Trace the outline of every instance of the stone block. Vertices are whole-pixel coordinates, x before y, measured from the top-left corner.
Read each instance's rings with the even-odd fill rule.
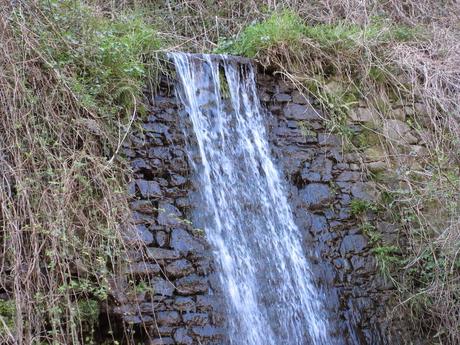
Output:
[[[337,176],[336,181],[345,182],[355,182],[360,180],[361,179],[361,175],[359,172],[353,171],[345,171],[341,173],[340,173],[338,177]]]
[[[156,274],[160,272],[160,267],[158,264],[154,263],[140,262],[135,262],[137,263],[133,263],[129,264],[125,270],[125,274],[127,274],[141,276]]]
[[[159,205],[158,210],[158,215],[157,220],[158,224],[165,226],[176,226],[182,224],[181,220],[182,216],[181,212],[174,206],[172,204],[168,203],[161,202]]]
[[[209,289],[208,281],[206,277],[202,277],[195,275],[197,274],[193,274],[188,276],[181,278],[175,281],[175,284],[177,292],[182,295],[191,295],[198,294],[207,293]]]
[[[175,288],[173,284],[160,277],[155,277],[151,279],[151,286],[152,286],[154,291],[153,291],[155,295],[168,296],[172,296]]]
[[[408,124],[402,121],[398,120],[386,120],[383,125],[383,134],[390,140],[396,143],[401,144],[414,144],[418,142],[417,138],[411,134],[411,129]]]
[[[162,248],[158,248],[150,247],[151,248],[147,248],[147,254],[149,258],[156,260],[175,260],[181,258],[181,256],[179,252],[175,250],[166,249]]]
[[[150,200],[136,200],[130,203],[130,207],[133,211],[137,211],[143,213],[149,214],[153,214],[155,212],[155,208]]]
[[[174,335],[174,339],[178,345],[191,345],[193,344],[193,340],[191,336],[188,333],[187,329],[183,328],[179,328],[175,331]]]
[[[185,255],[189,253],[198,254],[203,253],[205,248],[203,243],[193,236],[187,231],[183,229],[179,228],[172,229],[171,240],[171,247],[177,251]]]
[[[155,234],[156,243],[161,247],[165,247],[168,245],[169,241],[169,237],[167,233],[163,231],[159,230],[161,231],[156,231]]]
[[[158,311],[160,312],[156,312],[155,317],[157,324],[161,326],[173,326],[179,324],[181,320],[179,313],[176,311]]]
[[[187,326],[203,326],[209,323],[209,318],[207,313],[186,313],[182,316],[184,321]]]
[[[345,255],[349,253],[361,253],[367,246],[368,245],[368,241],[365,236],[357,234],[353,234],[355,235],[348,235],[343,238],[340,248],[341,255]]]
[[[169,264],[165,267],[165,271],[168,277],[176,278],[185,276],[194,272],[194,268],[192,264],[187,260],[186,259],[182,259],[180,260],[174,261]]]
[[[156,181],[152,181],[140,179],[139,178],[136,182],[142,197],[147,198],[156,198],[161,197],[162,194],[160,186]]]
[[[349,115],[351,120],[356,122],[367,123],[372,125],[376,125],[380,124],[381,120],[379,114],[375,111],[369,108],[355,108],[350,111]]]
[[[317,110],[310,105],[309,104],[303,105],[291,103],[284,107],[284,114],[287,119],[292,120],[302,121],[311,120],[317,120],[321,118]]]
[[[174,301],[173,308],[181,312],[190,312],[194,313],[196,310],[196,305],[194,300],[190,297],[176,297]]]
[[[299,191],[300,197],[302,201],[305,206],[311,209],[317,209],[325,206],[330,203],[333,199],[333,195],[328,185],[324,184],[315,183],[311,183]]]

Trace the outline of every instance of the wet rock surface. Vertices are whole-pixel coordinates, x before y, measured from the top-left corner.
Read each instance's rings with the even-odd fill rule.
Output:
[[[343,152],[341,139],[326,128],[324,119],[306,103],[315,105],[314,101],[299,97],[298,91],[288,85],[283,88],[282,96],[278,96],[279,90],[277,85],[284,83],[276,77],[264,75],[259,81],[259,91],[266,96],[262,103],[271,114],[267,115],[272,152],[280,168],[284,173],[288,182],[289,198],[298,225],[304,232],[305,251],[310,260],[317,283],[325,293],[325,303],[330,319],[330,328],[337,345],[373,345],[388,344],[387,338],[390,331],[385,320],[386,313],[385,306],[390,299],[393,286],[380,277],[368,237],[360,230],[360,223],[351,213],[350,204],[354,198],[372,203],[377,196],[371,183],[366,182],[359,170],[360,156]],[[379,229],[388,244],[398,239],[393,227],[382,223]],[[397,141],[408,129],[396,122],[394,126],[388,129]],[[358,121],[368,121],[370,116],[366,111],[355,115]],[[404,342],[393,336],[392,343],[397,345]],[[351,131],[359,131],[359,127],[350,126]]]
[[[138,328],[138,340],[150,345],[195,344],[225,344],[223,327],[224,323],[222,304],[217,302],[222,300],[210,285],[207,277],[215,271],[210,249],[202,235],[197,234],[190,221],[191,203],[189,195],[193,188],[189,173],[189,165],[185,149],[186,139],[180,126],[184,124],[181,118],[179,107],[171,89],[173,82],[165,79],[153,101],[149,115],[138,120],[141,130],[134,132],[124,148],[126,156],[130,160],[133,173],[133,179],[129,186],[129,194],[132,198],[131,205],[136,226],[126,232],[129,243],[136,245],[141,244],[144,248],[132,250],[137,253],[131,259],[124,270],[125,276],[120,278],[113,286],[114,305],[111,309],[113,315],[130,327]],[[211,293],[214,299],[208,299]]]
[[[125,271],[127,277],[116,284],[112,295],[116,301],[112,311],[118,318],[132,325],[148,325],[148,335],[143,338],[146,344],[226,344],[225,333],[224,296],[220,295],[211,249],[203,236],[190,223],[194,189],[185,147],[190,138],[185,138],[180,126],[187,125],[185,115],[171,89],[173,81],[164,79],[153,101],[149,115],[139,121],[143,130],[133,133],[131,140],[125,144],[126,155],[130,160],[133,172],[133,180],[128,191],[132,198],[133,217],[137,225],[136,239],[148,247],[141,254],[134,256]],[[258,81],[262,104],[267,110],[267,125],[274,158],[286,178],[289,200],[297,222],[304,236],[305,253],[310,260],[317,283],[326,294],[325,304],[331,320],[330,329],[338,345],[375,345],[386,344],[385,304],[390,298],[392,286],[379,277],[375,259],[372,254],[368,239],[351,213],[350,204],[353,199],[372,201],[376,197],[372,189],[359,172],[359,156],[343,152],[341,139],[325,128],[324,117],[314,102],[301,95],[297,90],[274,76],[259,74]],[[397,235],[391,224],[382,223],[380,227],[386,242],[392,243]],[[148,288],[143,293],[129,294],[129,281],[147,282]],[[397,141],[406,129],[396,123],[388,131]],[[368,114],[359,114],[358,121],[367,121]]]

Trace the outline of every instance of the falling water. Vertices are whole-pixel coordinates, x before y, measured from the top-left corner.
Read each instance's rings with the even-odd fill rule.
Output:
[[[306,344],[329,345],[327,326],[321,304],[322,297],[312,282],[311,273],[303,251],[300,232],[294,222],[280,175],[271,159],[262,110],[257,96],[253,69],[251,63],[224,56],[171,53],[170,57],[174,62],[179,82],[178,92],[193,125],[193,132],[198,144],[199,162],[192,163],[199,178],[200,188],[204,204],[202,208],[207,217],[204,225],[207,238],[215,250],[216,261],[220,266],[218,271],[228,306],[229,340],[232,345],[302,345]]]

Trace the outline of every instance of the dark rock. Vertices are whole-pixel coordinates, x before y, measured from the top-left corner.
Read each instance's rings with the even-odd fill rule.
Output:
[[[363,256],[352,256],[351,259],[351,263],[353,268],[356,273],[361,273],[368,274],[374,272],[376,269],[376,264],[375,259],[371,256],[361,257]]]
[[[129,182],[127,190],[128,196],[132,198],[136,196],[136,185],[135,181],[130,181],[132,182]]]
[[[129,243],[141,243],[147,245],[151,244],[154,240],[153,235],[146,226],[142,224],[138,224],[133,228],[128,228],[127,232],[125,235],[126,238]]]
[[[376,223],[376,228],[379,234],[381,234],[382,242],[386,244],[387,245],[397,245],[399,238],[399,228],[394,224],[386,222],[381,221]]]
[[[145,160],[141,158],[137,158],[131,161],[131,165],[134,171],[137,171],[141,169],[149,169],[150,167],[146,160]]]
[[[148,154],[149,158],[155,158],[159,159],[163,161],[168,161],[172,159],[171,154],[168,147],[152,147],[154,148],[149,149]]]
[[[181,224],[181,219],[182,215],[178,209],[174,206],[170,204],[166,203],[160,203],[159,205],[158,216],[157,218],[158,224],[166,226],[175,226]]]
[[[184,276],[194,272],[194,269],[192,265],[189,261],[185,259],[181,259],[181,260],[174,261],[166,266],[165,269],[167,276],[175,278]]]
[[[197,298],[196,303],[196,307],[201,311],[210,311],[213,309],[217,309],[218,302],[217,301],[215,296],[207,295],[198,295]]]
[[[183,328],[178,328],[174,334],[174,339],[178,345],[191,345],[193,344],[193,340],[191,336],[188,335],[188,333],[187,329]]]
[[[167,134],[169,129],[169,126],[156,122],[148,122],[150,123],[145,123],[142,125],[143,129],[147,132],[151,132],[163,134]]]
[[[277,102],[287,102],[292,100],[292,99],[291,95],[284,93],[279,93],[274,96],[274,97]]]
[[[361,177],[359,172],[351,171],[343,171],[336,179],[336,181],[345,182],[354,181],[352,182],[359,181]]]
[[[349,207],[341,207],[339,211],[338,219],[341,220],[346,220],[350,218],[351,216],[351,211]]]
[[[208,276],[208,281],[211,287],[214,292],[221,292],[221,283],[219,275],[215,272],[214,273],[210,273]]]
[[[129,264],[125,271],[125,274],[137,275],[139,276],[156,274],[160,272],[160,267],[158,264],[142,262],[137,262],[135,263]]]
[[[368,184],[363,182],[358,182],[352,185],[351,192],[354,198],[355,198],[368,201],[372,201],[375,199],[375,195],[373,195],[373,192]]]
[[[118,277],[110,278],[108,280],[108,287],[109,287],[108,291],[111,296],[120,304],[128,303],[127,293],[126,292],[128,288],[127,280],[126,277],[120,277],[116,276]]]
[[[316,215],[315,214],[310,217],[312,217],[311,224],[311,231],[315,233],[319,233],[327,231],[328,227],[327,221],[325,217],[324,216]]]
[[[140,179],[135,181],[140,191],[141,195],[145,198],[160,197],[162,194],[160,186],[157,182],[153,181],[143,180]]]
[[[174,186],[180,186],[184,185],[187,181],[188,180],[184,177],[183,176],[174,174],[174,175],[171,176],[171,185]]]
[[[116,315],[133,315],[137,314],[138,310],[137,305],[129,304],[121,304],[123,305],[113,307],[112,312]]]
[[[183,254],[194,253],[192,254],[202,253],[204,250],[204,245],[190,234],[190,233],[182,229],[178,228],[173,230],[171,236],[171,247]]]
[[[136,152],[133,150],[128,148],[124,148],[123,150],[123,154],[127,157],[131,158],[135,158],[136,156]]]
[[[136,200],[130,203],[130,205],[131,209],[142,213],[153,214],[155,211],[155,207],[153,206],[151,201],[147,200]]]
[[[176,297],[173,306],[173,308],[181,312],[195,312],[196,310],[196,305],[194,301],[191,297]]]
[[[157,248],[149,247],[151,248],[147,248],[147,254],[151,259],[158,260],[175,260],[181,258],[181,256],[179,252],[175,250],[171,250],[162,248]]]
[[[300,197],[306,207],[313,209],[316,209],[324,206],[329,203],[333,200],[333,196],[329,187],[325,184],[311,183],[299,191]]]
[[[175,288],[173,284],[159,277],[155,277],[151,279],[151,284],[153,288],[154,292],[154,294],[158,295],[167,296],[172,296]]]
[[[342,193],[347,193],[351,192],[351,188],[353,185],[352,183],[348,182],[342,182],[338,181],[340,182],[336,182],[336,185],[341,188],[340,189]]]
[[[341,244],[340,249],[341,254],[344,255],[351,252],[357,253],[361,253],[367,246],[368,242],[366,238],[362,235],[356,234],[352,235],[348,235],[344,237]]]
[[[132,214],[133,219],[136,224],[144,224],[142,223],[152,224],[155,222],[155,218],[151,214],[147,214],[135,211]]]
[[[350,272],[352,268],[348,259],[344,258],[336,258],[338,259],[334,259],[333,262],[334,266],[338,269],[342,269],[346,271],[346,272]]]
[[[201,275],[206,275],[210,273],[212,269],[211,268],[211,258],[209,257],[205,257],[205,258],[198,260],[195,262],[197,273]]]
[[[331,160],[327,159],[324,155],[319,155],[311,164],[307,162],[301,172],[301,178],[307,181],[312,182],[321,182],[319,181],[327,182],[332,179],[332,167],[333,165]]]
[[[156,180],[160,185],[162,187],[168,187],[169,183],[168,180],[167,180],[164,178],[157,178]]]
[[[156,325],[155,327],[151,329],[151,333],[157,335],[164,337],[166,337],[165,336],[170,338],[172,336],[175,329],[175,327],[171,326],[160,326]],[[174,343],[175,345],[175,342]]]
[[[167,246],[168,244],[168,235],[166,232],[162,231],[156,231],[155,234],[155,238],[158,245],[158,246],[163,247]]]
[[[183,208],[187,208],[191,207],[191,203],[189,198],[186,197],[176,198],[176,205],[179,207]]]
[[[187,326],[203,326],[207,324],[208,324],[209,320],[208,314],[206,313],[187,313],[183,315],[183,319]]]
[[[170,326],[177,325],[180,321],[180,316],[178,312],[176,311],[161,311],[156,313],[156,320],[158,325],[162,326],[167,325],[165,326]]]
[[[209,289],[207,278],[198,276],[194,274],[193,275],[187,276],[179,279],[175,281],[175,284],[177,292],[182,295],[190,295],[203,293],[207,293]]]
[[[290,120],[292,121],[287,121],[287,127],[291,129],[297,129],[298,127],[298,123],[299,122],[295,121]]]
[[[144,314],[154,315],[156,308],[158,308],[158,303],[150,302],[139,303],[139,311]]]
[[[224,333],[223,329],[209,325],[205,325],[207,326],[201,326],[193,327],[192,330],[193,334],[202,338],[210,338],[214,339],[222,337]]]
[[[320,182],[321,180],[321,174],[318,172],[314,172],[309,170],[309,168],[302,170],[301,175],[302,180],[309,182]]]
[[[287,119],[300,120],[300,121],[305,120],[313,120],[320,119],[320,117],[317,111],[310,105],[309,104],[303,105],[291,103],[291,104],[286,105],[284,108],[284,115],[285,115]]]
[[[123,257],[123,260],[127,262],[128,263],[132,263],[142,261],[144,260],[144,253],[141,251],[137,249],[127,249],[122,253]]]
[[[186,159],[185,158],[177,157],[173,159],[170,162],[171,165],[174,170],[180,172],[187,172],[188,170],[188,163]]]
[[[346,170],[350,169],[350,168],[349,164],[345,163],[337,163],[334,168],[338,170]]]
[[[154,323],[154,319],[150,316],[146,315],[139,315],[141,316],[133,315],[124,315],[123,317],[122,315],[122,320],[126,323],[131,325],[136,324],[149,324]]]

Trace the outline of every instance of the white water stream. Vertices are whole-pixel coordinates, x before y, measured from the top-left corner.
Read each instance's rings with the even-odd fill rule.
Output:
[[[193,164],[198,177],[203,201],[202,212],[206,218],[205,227],[206,237],[214,249],[221,282],[228,307],[229,341],[235,345],[330,345],[327,323],[321,302],[323,298],[314,285],[308,262],[305,257],[299,230],[295,224],[280,174],[272,161],[264,123],[264,117],[257,95],[253,68],[249,62],[223,56],[171,53],[170,57],[174,63],[179,83],[178,93],[193,126],[193,134],[197,139],[200,162]]]

